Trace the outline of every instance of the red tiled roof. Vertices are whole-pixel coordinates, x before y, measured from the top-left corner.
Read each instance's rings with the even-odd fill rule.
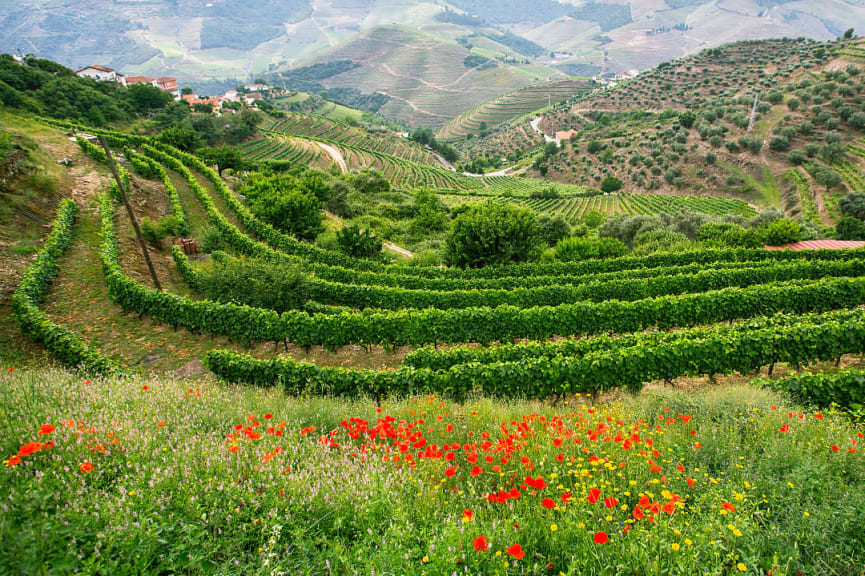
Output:
[[[114,70],[100,65],[91,65],[86,67],[79,70],[79,72],[84,70],[91,69],[91,68],[108,72],[114,72]]]
[[[131,76],[127,78],[127,84],[150,83],[154,80],[152,78],[141,76]]]
[[[807,250],[830,249],[856,249],[865,247],[865,241],[820,240],[814,240],[812,241],[803,241],[783,246],[763,246],[768,250]]]

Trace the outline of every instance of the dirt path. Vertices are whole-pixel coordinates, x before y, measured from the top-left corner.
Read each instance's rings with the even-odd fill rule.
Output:
[[[415,111],[428,116],[432,116],[450,119],[453,117],[444,115],[427,111],[422,109],[418,107],[411,101],[405,98],[395,95],[391,93],[382,91],[378,91],[377,93],[383,94],[391,98],[402,101],[406,103]]]
[[[324,152],[334,160],[340,168],[343,173],[347,173],[349,170],[343,156],[338,148],[322,142],[318,142],[318,144]]]

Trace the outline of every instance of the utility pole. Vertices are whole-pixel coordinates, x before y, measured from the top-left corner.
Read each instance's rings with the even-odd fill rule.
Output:
[[[759,93],[755,94],[755,98],[751,114],[749,125],[747,131],[749,132],[753,130],[759,99]]]
[[[154,284],[157,290],[162,291],[161,285],[158,279],[149,254],[148,249],[143,237],[131,206],[129,202],[127,194],[119,174],[110,149],[104,136],[99,136],[100,142],[105,152],[112,172],[121,194],[121,196],[142,251],[147,266]]]

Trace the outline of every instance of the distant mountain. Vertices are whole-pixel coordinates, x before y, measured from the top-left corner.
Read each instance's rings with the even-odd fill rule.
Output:
[[[30,52],[75,67],[99,62],[131,74],[172,75],[197,87],[206,82],[249,79],[269,73],[336,59],[354,59],[353,49],[366,43],[377,27],[396,25],[418,31],[440,43],[443,59],[461,65],[453,56],[464,53],[501,61],[501,70],[511,70],[507,65],[536,66],[522,71],[522,79],[503,78],[500,94],[526,83],[547,78],[556,70],[571,76],[642,69],[710,47],[742,39],[803,36],[818,39],[832,39],[850,27],[865,31],[865,4],[860,0],[573,0],[345,0],[276,0],[265,3],[242,0],[22,0],[0,0],[0,52]],[[406,75],[415,79],[429,64],[405,55],[414,49],[386,39],[376,42],[379,53],[364,55],[361,67],[325,86],[351,89],[384,86],[389,92],[407,86],[392,86],[392,75],[385,66],[405,69],[401,57],[422,66]],[[400,115],[422,123],[435,119],[422,108]]]

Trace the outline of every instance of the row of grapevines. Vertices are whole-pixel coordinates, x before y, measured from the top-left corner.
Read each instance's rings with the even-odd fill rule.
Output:
[[[179,227],[179,231],[182,236],[186,236],[189,232],[189,226],[185,211],[177,191],[165,169],[157,162],[145,156],[138,154],[132,150],[127,148],[125,151],[125,155],[139,173],[145,177],[156,176],[161,180],[165,192],[168,197],[172,210],[172,214],[177,220]]]
[[[66,199],[61,202],[50,233],[45,244],[25,272],[18,288],[11,298],[12,309],[23,333],[46,347],[63,365],[90,373],[121,373],[120,367],[105,356],[89,347],[80,336],[63,326],[56,324],[39,308],[39,304],[55,276],[57,268],[57,259],[71,242],[74,222],[79,207],[72,200]]]
[[[689,376],[740,373],[744,374],[770,364],[781,362],[796,363],[837,358],[844,354],[865,351],[865,318],[861,315],[844,321],[802,322],[756,330],[733,331],[721,326],[707,330],[699,340],[684,336],[654,343],[591,352],[581,357],[537,357],[519,361],[487,364],[462,364],[440,371],[406,366],[394,371],[355,370],[314,365],[285,358],[259,360],[229,351],[218,350],[209,352],[204,363],[223,380],[268,386],[279,385],[292,394],[368,395],[379,398],[390,395],[408,395],[426,391],[461,398],[476,392],[491,396],[544,398],[565,393],[592,393],[621,387],[639,391],[645,382]]]
[[[823,407],[838,405],[860,411],[865,402],[865,370],[857,369],[848,369],[833,373],[805,373],[789,376],[779,379],[760,379],[753,382],[758,385],[786,392],[801,402],[812,404]]]

